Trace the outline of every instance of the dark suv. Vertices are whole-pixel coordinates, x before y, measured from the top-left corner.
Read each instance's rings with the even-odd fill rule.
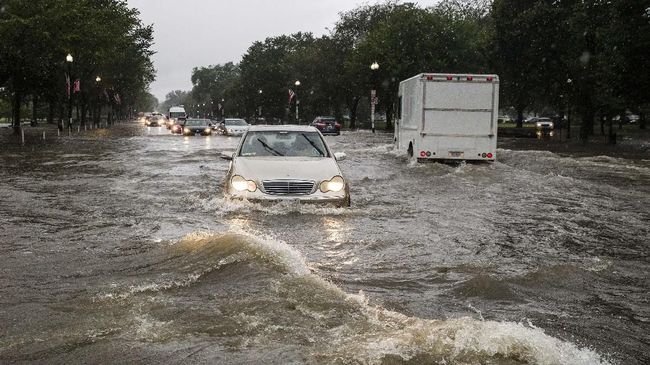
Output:
[[[317,116],[310,125],[317,128],[323,135],[327,134],[340,135],[341,125],[334,117],[326,116]]]

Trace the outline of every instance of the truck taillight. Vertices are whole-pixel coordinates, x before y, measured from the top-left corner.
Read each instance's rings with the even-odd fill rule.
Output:
[[[489,82],[492,82],[493,81],[493,77],[490,76],[485,79]]]
[[[421,157],[426,157],[426,152],[425,151],[421,151],[420,154]]]
[[[493,154],[491,153],[487,153],[487,158],[491,158],[489,159],[493,158]]]
[[[433,79],[433,76],[427,76],[427,80],[430,81],[434,80]]]
[[[473,81],[473,77],[471,76],[467,76],[467,81]]]
[[[447,76],[447,81],[452,81],[453,79],[453,77],[451,76]]]

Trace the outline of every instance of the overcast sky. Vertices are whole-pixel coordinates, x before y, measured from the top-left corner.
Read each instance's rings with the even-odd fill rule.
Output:
[[[128,0],[129,6],[139,8],[143,22],[154,26],[155,50],[154,62],[157,70],[157,79],[151,86],[152,93],[162,102],[166,94],[173,90],[188,90],[192,87],[190,79],[192,67],[220,64],[231,61],[237,63],[248,48],[255,41],[261,41],[268,37],[294,33],[298,31],[311,32],[317,36],[327,33],[327,28],[331,29],[339,17],[340,12],[350,10],[359,5],[379,3],[384,1],[336,0],[240,0],[236,1],[214,0]],[[435,4],[439,0],[420,0],[415,2],[424,7]]]

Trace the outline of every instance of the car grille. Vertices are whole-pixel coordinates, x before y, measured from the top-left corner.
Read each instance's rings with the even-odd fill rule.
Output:
[[[292,194],[303,195],[312,193],[315,185],[313,181],[280,180],[268,180],[262,182],[264,189],[267,194],[279,195],[284,194]]]

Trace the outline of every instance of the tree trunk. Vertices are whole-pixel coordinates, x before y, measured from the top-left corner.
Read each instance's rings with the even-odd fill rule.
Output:
[[[52,103],[51,99],[48,103],[48,107],[47,124],[53,124],[54,122],[54,117],[55,111],[54,112],[55,105],[53,101]]]
[[[518,128],[522,128],[523,126],[523,107],[517,107],[517,114],[516,127]]]
[[[646,117],[645,112],[641,111],[639,114],[639,128],[643,130],[647,129],[646,128]]]
[[[608,117],[608,115],[600,115],[600,127],[601,135],[604,136],[605,136],[605,126],[606,120]]]
[[[81,113],[80,126],[82,126],[82,127],[86,125],[86,116],[88,111],[86,98],[85,94],[82,94],[81,99]]]
[[[21,91],[16,91],[15,90],[13,99],[12,114],[14,131],[15,135],[20,133],[20,127],[21,111],[20,111],[22,100],[22,96],[20,92]]]
[[[37,124],[38,116],[38,98],[35,94],[33,97],[32,106],[32,119],[31,121],[32,125],[36,125]]]
[[[386,123],[385,130],[389,131],[393,130],[393,105],[392,103],[388,103],[386,109]]]
[[[571,110],[570,105],[567,109],[567,123],[566,130],[567,128],[566,138],[569,139],[571,138]]]
[[[356,128],[357,116],[357,109],[360,101],[360,97],[354,97],[350,106],[350,129],[354,129]]]
[[[580,139],[585,142],[588,140],[589,136],[593,135],[594,120],[595,116],[595,112],[590,108],[585,108],[582,114],[582,122],[580,130]]]
[[[58,104],[59,108],[58,128],[59,131],[63,131],[64,127],[64,114],[65,110],[63,101]]]
[[[612,145],[615,145],[616,143],[616,135],[613,131],[613,121],[611,115],[608,114],[607,116],[608,130],[608,143]]]

